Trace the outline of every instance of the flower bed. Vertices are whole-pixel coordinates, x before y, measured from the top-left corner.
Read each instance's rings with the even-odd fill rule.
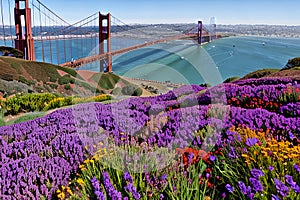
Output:
[[[257,84],[254,80],[249,80],[250,87],[247,82],[224,84],[209,88],[194,85],[186,86],[156,97],[132,98],[111,104],[91,103],[77,105],[71,108],[58,110],[46,116],[34,120],[0,128],[1,157],[0,174],[0,199],[40,199],[44,198],[103,199],[127,199],[189,199],[194,197],[219,199],[226,198],[238,199],[257,198],[267,199],[288,197],[293,198],[299,195],[299,159],[300,120],[297,112],[299,97],[298,85],[284,80],[259,79]]]

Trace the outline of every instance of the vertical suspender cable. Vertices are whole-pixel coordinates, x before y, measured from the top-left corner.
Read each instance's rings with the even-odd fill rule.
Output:
[[[63,33],[64,49],[64,55],[65,61],[64,59],[65,63],[67,62],[67,58],[65,57],[67,57],[66,52],[66,40],[65,33]]]
[[[50,62],[53,63],[52,56],[53,58],[52,49],[52,37],[53,37],[51,33],[51,31],[49,35],[49,40],[50,54]],[[49,25],[52,31],[53,26],[52,28],[51,23],[51,22],[50,13],[48,18],[49,20]]]
[[[82,55],[80,57],[84,58],[83,57],[84,53],[83,42],[83,34],[81,34],[81,45],[82,53],[81,51]]]
[[[42,57],[43,63],[45,61],[44,50],[44,46],[42,34],[42,19],[41,15],[40,2],[39,5],[39,12],[40,26],[40,33],[41,37],[42,51]]]
[[[70,42],[70,54],[72,60],[73,57],[72,44],[73,33],[71,31],[69,38],[70,36],[69,44]]]
[[[59,52],[60,54],[59,49],[59,43],[60,39],[59,41],[59,35],[54,37],[56,37],[56,41],[55,39],[56,43],[56,47],[57,61],[58,66],[60,63],[60,59]]]
[[[96,53],[95,51],[96,55],[98,53],[97,50],[99,48],[95,48],[97,47],[97,35],[95,32],[94,41],[95,42],[94,46]],[[94,30],[96,30],[96,22],[97,22],[100,20],[98,19],[99,15],[96,19],[95,21],[94,19]]]
[[[43,11],[44,16],[44,20],[45,32],[45,51],[46,49],[45,54],[45,58],[47,58],[47,52],[49,52],[48,49],[49,36],[48,38],[49,34],[48,36],[49,27],[47,25],[47,17],[48,17],[46,13],[45,6],[44,8],[44,13]]]
[[[92,27],[93,29],[92,23],[91,21],[90,26],[90,46],[91,44],[90,49],[93,50],[93,32]],[[93,56],[95,54],[92,50]]]
[[[33,0],[31,1],[32,7],[32,36],[34,37],[36,35],[35,30],[35,5],[33,4]]]
[[[60,47],[59,49],[59,44],[60,40],[59,35],[55,36],[57,37],[56,42],[56,46],[57,60],[57,64],[60,64],[60,50],[59,52]],[[59,28],[59,24],[56,20],[56,22]]]
[[[1,8],[1,15],[3,28],[4,40],[4,44],[6,47],[6,40],[5,36],[6,36],[5,32],[4,17],[3,8],[3,4],[2,0],[0,0],[1,6],[0,4]]]
[[[8,0],[8,4],[9,16],[10,25],[10,29],[11,43],[12,47],[14,47],[14,45],[13,40],[14,42],[13,37],[12,25],[11,16],[11,11],[10,0]]]

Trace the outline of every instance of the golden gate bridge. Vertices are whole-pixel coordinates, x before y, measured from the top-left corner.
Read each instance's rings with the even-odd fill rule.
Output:
[[[189,37],[196,38],[198,45],[216,38],[215,29],[214,24],[212,31],[202,25],[202,21],[198,21],[197,25],[193,24],[184,31],[175,31],[171,29],[160,28],[159,24],[155,27],[150,25],[128,25],[123,22],[109,13],[105,14],[98,12],[91,15],[75,23],[71,24],[63,19],[39,0],[4,0],[0,0],[1,14],[0,41],[2,40],[4,45],[13,47],[23,52],[26,60],[35,60],[38,54],[41,61],[60,65],[61,66],[76,68],[89,63],[100,61],[100,70],[105,71],[112,72],[112,60],[113,56],[151,45]],[[9,19],[5,21],[6,16],[7,14]],[[114,46],[112,49],[112,41],[114,41]]]

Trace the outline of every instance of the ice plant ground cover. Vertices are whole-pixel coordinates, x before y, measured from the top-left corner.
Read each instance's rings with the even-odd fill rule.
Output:
[[[185,86],[156,97],[132,98],[109,104],[93,103],[81,104],[65,109],[61,109],[38,119],[9,126],[0,127],[1,158],[0,173],[0,199],[7,199],[267,199],[300,199],[300,120],[299,115],[300,85],[289,78],[263,78],[239,81],[207,88],[195,85]]]

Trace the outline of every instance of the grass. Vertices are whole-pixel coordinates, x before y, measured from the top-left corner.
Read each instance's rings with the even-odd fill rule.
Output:
[[[0,126],[4,126],[8,125],[15,124],[28,121],[44,116],[47,113],[45,112],[30,112],[32,113],[27,113],[15,119],[12,119],[6,122],[2,119],[0,119]]]

